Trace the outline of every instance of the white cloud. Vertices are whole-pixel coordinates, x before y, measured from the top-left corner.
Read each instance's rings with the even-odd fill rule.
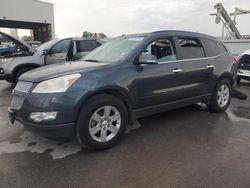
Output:
[[[209,13],[214,12],[213,6],[217,3],[217,0],[146,0],[90,0],[73,0],[69,1],[65,0],[47,0],[45,1],[54,3],[55,11],[56,34],[61,37],[81,35],[84,30],[95,32],[103,32],[109,36],[116,36],[125,33],[133,33],[167,29],[179,29],[184,30],[197,31],[208,34],[219,36],[221,32],[221,25],[216,25],[214,22],[214,17],[209,16]],[[233,11],[234,7],[238,7],[244,9],[250,9],[250,0],[224,0],[222,3],[228,11]],[[250,29],[247,25],[250,15],[238,16],[238,25],[239,29],[242,34],[250,34]]]

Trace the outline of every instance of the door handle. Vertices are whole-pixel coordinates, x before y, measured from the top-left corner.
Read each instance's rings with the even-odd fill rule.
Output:
[[[214,68],[214,66],[210,64],[209,64],[205,67],[210,68]]]
[[[65,57],[60,57],[60,60],[65,60],[67,58]]]
[[[182,69],[177,68],[172,71],[174,73],[178,73],[183,71],[183,69]]]

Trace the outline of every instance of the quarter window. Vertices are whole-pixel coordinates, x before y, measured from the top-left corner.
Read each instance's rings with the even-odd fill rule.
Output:
[[[212,57],[223,53],[226,52],[226,49],[222,43],[212,40],[206,39],[202,39],[202,42],[206,51],[206,55],[209,57]]]
[[[179,38],[180,51],[181,59],[186,59],[201,58],[205,57],[204,49],[203,48],[199,40],[197,39],[183,38]]]
[[[150,56],[148,57],[154,57],[152,58],[157,59],[158,62],[162,62],[173,61],[177,59],[172,42],[168,39],[160,39],[153,42],[148,46],[145,49],[142,53],[143,55],[145,54]]]
[[[77,52],[86,52],[91,51],[101,45],[96,41],[94,40],[83,40],[81,41],[76,41]]]

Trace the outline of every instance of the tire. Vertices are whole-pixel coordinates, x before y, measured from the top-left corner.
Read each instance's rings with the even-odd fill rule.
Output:
[[[210,111],[215,112],[221,112],[226,110],[230,104],[232,95],[232,86],[229,80],[225,79],[222,79],[224,80],[219,81],[214,90],[214,92],[211,99],[209,106]],[[225,89],[226,87],[227,89]],[[228,93],[227,91],[228,90]]]
[[[241,77],[238,76],[237,79],[237,84],[239,84],[241,80]]]
[[[30,71],[31,70],[35,68],[32,67],[24,67],[20,69],[16,72],[14,79],[14,83],[17,84],[19,77],[26,72]]]
[[[92,97],[83,105],[78,117],[76,124],[76,135],[77,139],[81,146],[87,149],[92,150],[102,150],[107,149],[115,145],[119,141],[123,134],[128,123],[128,115],[127,110],[123,102],[117,98],[110,95],[105,94],[101,94]],[[108,118],[104,120],[104,112],[108,112],[109,116],[105,116]],[[101,135],[107,135],[105,136],[102,137]],[[120,120],[114,120],[118,118]],[[90,133],[92,128],[92,134]]]

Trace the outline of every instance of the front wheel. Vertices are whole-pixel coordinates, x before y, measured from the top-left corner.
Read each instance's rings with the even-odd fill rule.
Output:
[[[220,80],[216,87],[213,94],[210,102],[209,107],[211,111],[218,112],[225,111],[228,107],[230,105],[232,92],[232,88],[231,83],[226,79]]]
[[[30,71],[31,70],[35,68],[32,67],[24,67],[20,69],[16,72],[16,74],[14,80],[15,85],[16,85],[20,76],[26,72]]]
[[[78,118],[76,126],[76,132],[77,138],[80,144],[84,147],[91,150],[103,150],[111,147],[117,143],[121,137],[128,123],[128,117],[126,108],[122,101],[115,97],[104,94],[100,94],[102,95],[97,95],[89,99],[83,106]]]

